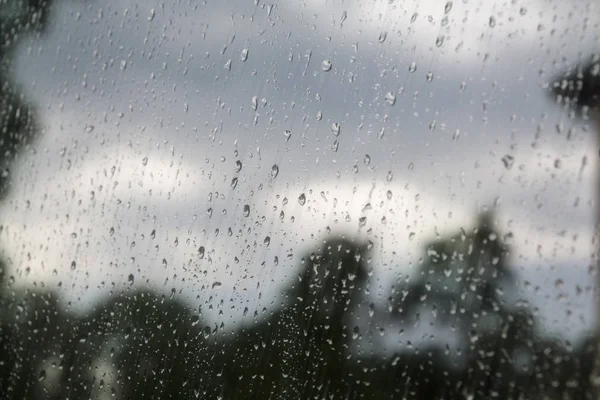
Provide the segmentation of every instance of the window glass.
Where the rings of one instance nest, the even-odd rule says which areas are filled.
[[[593,399],[596,395],[598,216],[598,138],[600,127],[600,9],[594,0],[553,1],[267,0],[144,1],[124,0],[0,0],[0,397],[14,399],[204,398],[235,399]]]

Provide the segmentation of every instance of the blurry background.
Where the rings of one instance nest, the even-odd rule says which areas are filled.
[[[279,339],[264,340],[263,327],[295,332],[284,311],[295,309],[310,328],[319,332],[319,310],[293,305],[311,298],[331,313],[323,322],[333,351],[316,359],[325,390],[312,378],[283,373],[303,390],[288,382],[268,394],[273,398],[376,397],[370,390],[336,389],[334,381],[357,381],[385,387],[408,398],[470,393],[475,398],[505,397],[530,390],[541,396],[539,385],[552,388],[551,398],[560,398],[573,380],[585,386],[592,353],[581,355],[596,326],[594,234],[597,143],[593,123],[556,105],[550,90],[556,77],[577,63],[587,63],[600,44],[599,7],[592,1],[336,1],[235,1],[173,2],[0,0],[2,24],[2,83],[4,154],[1,250],[5,260],[3,308],[34,307],[31,299],[52,295],[51,304],[95,341],[55,334],[61,341],[83,343],[76,356],[95,357],[93,384],[65,378],[66,362],[51,376],[50,367],[32,366],[33,383],[16,390],[16,378],[2,380],[1,392],[59,397],[83,387],[95,396],[120,395],[143,395],[132,377],[145,369],[139,365],[127,374],[111,356],[99,356],[117,342],[118,318],[136,332],[131,316],[145,313],[126,302],[142,293],[167,308],[150,307],[164,318],[175,305],[191,315],[171,322],[175,331],[197,329],[202,342],[173,352],[197,366],[208,359],[215,363],[189,380],[208,385],[195,393],[202,398],[234,397],[232,381],[242,382],[225,355],[247,348],[232,338],[253,338],[239,329],[255,329],[265,354],[279,354]],[[338,364],[357,357],[372,369],[416,352],[426,360],[411,370],[457,375],[455,388],[425,393],[409,387],[422,375],[388,370],[387,385],[375,384],[382,371],[356,377],[365,368]],[[509,349],[510,373],[487,359],[472,362],[488,376],[462,375],[475,356]],[[275,383],[258,384],[266,362],[240,393],[263,399]],[[533,383],[542,353],[567,372],[544,373],[548,382]],[[32,330],[29,316],[15,323],[7,310],[3,322],[30,337]],[[506,323],[517,328],[508,335],[530,351],[496,341]],[[174,383],[177,392],[154,394],[158,398],[189,398],[184,385]],[[320,291],[310,296],[293,291],[315,278]],[[163,350],[176,334],[152,333]],[[493,332],[490,350],[486,350],[481,330]],[[62,325],[41,317],[41,330]],[[251,363],[261,357],[237,354],[237,358]],[[429,355],[414,348],[442,349]],[[17,361],[1,366],[18,372]],[[19,353],[15,360],[38,360]],[[319,333],[311,343],[326,343]],[[305,357],[290,355],[290,365]],[[487,325],[486,315],[499,319]]]

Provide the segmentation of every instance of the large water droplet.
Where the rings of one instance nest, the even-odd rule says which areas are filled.
[[[229,71],[231,70],[231,66],[232,62],[230,58],[224,65],[223,68]]]
[[[331,127],[331,129],[335,136],[339,136],[339,135],[341,131],[341,125],[338,123],[333,123]]]
[[[384,43],[387,37],[387,31],[382,31],[379,35],[378,41],[380,42],[378,43]]]
[[[277,177],[279,172],[279,168],[277,164],[274,164],[271,169],[271,176],[272,178],[276,178]]]
[[[253,96],[252,99],[251,103],[253,111],[257,111],[258,103],[258,101],[257,96]]]
[[[452,1],[448,1],[445,6],[444,13],[447,14],[451,11],[453,4],[453,2]]]
[[[249,50],[246,48],[241,51],[241,53],[240,58],[242,62],[243,62],[247,61],[248,57]]]
[[[302,193],[298,198],[298,203],[302,206],[304,206],[306,202],[306,197],[304,193]]]
[[[444,35],[439,35],[436,39],[435,45],[437,46],[435,47],[441,47],[443,45],[445,37]]]
[[[332,67],[332,63],[328,60],[324,60],[322,63],[322,69],[324,72],[328,72],[331,71]]]
[[[413,61],[409,66],[408,70],[409,70],[410,73],[414,73],[417,69],[417,65],[416,62]]]
[[[250,207],[247,203],[245,206],[244,204],[243,211],[243,215],[244,217],[248,217],[250,214]]]
[[[503,157],[502,156],[502,161],[506,169],[510,170],[511,169],[512,169],[514,162],[514,157],[508,154]]]
[[[392,92],[388,92],[387,94],[386,92],[385,99],[386,103],[391,106],[394,106],[396,101],[396,95]]]

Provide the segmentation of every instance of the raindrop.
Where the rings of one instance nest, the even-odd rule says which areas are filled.
[[[316,118],[318,122],[319,121],[323,119],[322,118],[323,116],[321,111],[318,111],[317,114]]]
[[[489,25],[492,29],[493,28],[496,26],[496,20],[494,16],[490,16],[489,21]]]
[[[523,7],[521,7],[519,11],[520,15],[525,16],[527,13],[527,8]]]
[[[276,178],[279,172],[279,168],[277,164],[274,164],[271,169],[271,176],[273,179]]]
[[[253,111],[257,111],[258,103],[258,101],[257,96],[253,96],[252,99],[251,103]]]
[[[371,159],[369,155],[367,154],[365,154],[364,159],[364,164],[366,165],[370,165],[371,161]]]
[[[42,369],[39,374],[38,377],[38,381],[41,382],[46,378],[46,371],[43,369]]]
[[[359,227],[364,227],[366,225],[367,219],[366,217],[360,217],[359,220]]]
[[[302,206],[304,206],[306,202],[306,197],[304,193],[302,193],[298,198],[298,203]]]
[[[231,66],[232,62],[230,58],[224,65],[223,68],[229,71],[231,70]]]
[[[222,283],[219,281],[214,281],[212,284],[212,289],[218,288],[218,287],[222,286]]]
[[[392,171],[388,171],[386,178],[386,180],[388,183],[392,181],[393,179],[393,175]]]
[[[414,73],[417,69],[417,65],[416,62],[413,61],[409,66],[409,69],[408,69],[410,73]]]
[[[230,187],[231,185],[231,188],[235,189],[237,186],[238,182],[238,178],[236,177],[234,177],[231,182]]]
[[[122,60],[120,64],[120,67],[122,71],[126,70],[127,66],[127,62],[126,60]]]
[[[451,11],[453,5],[452,1],[448,1],[445,6],[445,8],[444,13],[447,14]]]
[[[327,72],[331,71],[332,67],[332,63],[330,61],[326,60],[325,59],[322,63],[322,70],[325,72]]]
[[[267,235],[264,239],[264,244],[268,247],[270,244],[271,238],[268,236]]]
[[[292,134],[290,130],[285,130],[284,132],[285,142],[287,143],[290,139],[292,135]]]
[[[344,22],[347,18],[347,12],[345,11],[343,11],[341,16],[340,23],[340,27],[342,26]]]
[[[130,286],[134,284],[134,276],[133,274],[129,274],[128,278],[128,282]]]
[[[435,47],[441,47],[443,45],[445,37],[444,35],[439,35],[436,39],[435,45],[437,46]]]
[[[387,94],[386,92],[385,99],[386,103],[391,106],[394,106],[396,101],[396,95],[392,92],[388,92]]]
[[[142,161],[142,165],[145,166],[147,165],[148,161],[148,157],[144,157]]]
[[[240,160],[236,160],[235,165],[235,172],[237,173],[241,171],[242,167],[242,162]]]
[[[378,41],[380,42],[378,43],[384,43],[387,37],[387,31],[382,31],[379,35]]]
[[[244,217],[248,217],[250,214],[250,207],[247,203],[245,206],[244,204],[243,211],[243,215]]]
[[[241,53],[240,58],[242,62],[243,62],[247,61],[249,52],[247,48],[246,48],[241,51]]]
[[[74,261],[72,261],[70,267],[70,268],[73,272],[76,268],[76,262]]]
[[[512,169],[514,162],[514,157],[508,154],[503,157],[502,156],[502,161],[506,169],[510,170],[511,169]]]
[[[335,136],[338,136],[340,134],[341,130],[341,125],[338,123],[333,123],[331,127],[331,129]]]
[[[430,71],[429,71],[426,76],[426,78],[427,82],[431,82],[433,80],[434,76],[432,72]]]

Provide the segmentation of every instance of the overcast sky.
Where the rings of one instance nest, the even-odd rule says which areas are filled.
[[[385,300],[395,278],[413,272],[427,242],[434,237],[473,227],[475,213],[484,206],[496,207],[502,234],[512,233],[511,261],[522,278],[523,296],[531,301],[550,330],[572,336],[593,325],[591,264],[596,146],[586,121],[573,121],[551,101],[545,86],[556,73],[600,48],[600,26],[586,17],[600,12],[594,1],[452,1],[269,1],[144,2],[99,0],[86,5],[66,2],[57,7],[50,31],[43,39],[25,42],[16,60],[17,79],[38,109],[44,128],[37,143],[21,159],[9,201],[0,209],[6,227],[0,239],[18,280],[57,289],[80,311],[91,307],[100,295],[127,287],[130,273],[136,286],[150,286],[197,303],[210,303],[225,315],[209,314],[208,318],[240,321],[241,309],[275,308],[283,300],[276,295],[296,277],[300,258],[332,234],[341,233],[374,241],[372,296]],[[200,245],[207,249],[203,259],[197,254]]]

